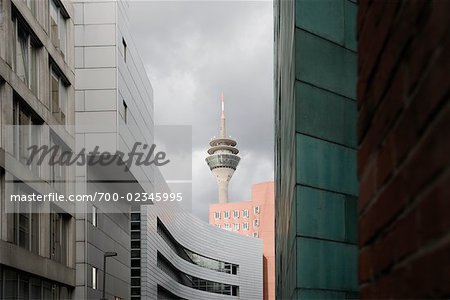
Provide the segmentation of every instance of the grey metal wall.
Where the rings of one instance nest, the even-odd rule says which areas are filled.
[[[153,91],[128,28],[129,24],[127,12],[129,2],[120,0],[106,1],[73,0],[75,15],[75,55],[76,95],[77,147],[91,149],[98,145],[101,151],[129,153],[135,142],[145,143],[149,145],[153,143]],[[99,206],[99,220],[97,228],[92,223],[92,203],[80,207],[77,217],[77,286],[74,299],[101,298],[103,267],[103,252],[114,251],[119,255],[108,259],[107,276],[107,297],[120,297],[124,299],[130,299],[130,235],[129,228],[131,205]],[[153,191],[153,177],[154,171],[152,167],[143,168],[132,165],[129,171],[123,178],[117,177],[111,179],[128,181],[120,189],[116,186],[106,186],[94,181],[108,179],[111,174],[108,169],[105,174],[92,174],[85,168],[77,169],[77,193],[81,194],[99,191],[120,192]],[[92,289],[91,266],[99,268],[98,289]]]

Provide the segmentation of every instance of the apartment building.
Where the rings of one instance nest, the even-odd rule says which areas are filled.
[[[0,0],[0,102],[1,106],[0,123],[0,200],[0,299],[67,299],[72,296],[75,285],[75,222],[73,205],[65,203],[50,203],[38,202],[19,204],[10,201],[10,194],[47,194],[53,191],[62,194],[73,193],[73,185],[68,184],[74,177],[74,169],[44,164],[28,164],[29,154],[28,147],[35,145],[55,145],[60,149],[74,149],[74,93],[73,8],[70,2],[56,0],[38,1]],[[62,155],[59,149],[57,156]]]

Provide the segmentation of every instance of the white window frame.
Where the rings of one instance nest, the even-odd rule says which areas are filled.
[[[224,219],[229,219],[230,217],[230,211],[226,211],[222,212],[224,213]]]
[[[260,213],[260,206],[255,206],[253,209],[255,215],[261,214]]]
[[[50,34],[51,40],[53,44],[60,52],[62,56],[66,59],[67,49],[67,35],[68,37],[67,28],[67,19],[64,15],[63,10],[60,3],[54,0],[50,0],[49,7],[49,20]],[[54,37],[52,31],[51,25],[52,27],[52,10],[54,10],[56,20],[55,20],[57,28],[58,33]]]
[[[98,209],[94,204],[92,207],[92,224],[94,227],[98,227]]]
[[[249,210],[248,209],[244,209],[242,212],[242,216],[245,218],[248,218],[249,216]]]
[[[258,219],[254,219],[253,224],[255,227],[259,227],[260,225],[260,220]]]
[[[238,223],[234,223],[233,226],[233,231],[239,231],[240,229],[240,224]]]
[[[249,230],[249,223],[248,222],[244,222],[242,225],[242,230]]]
[[[214,211],[214,219],[216,220],[220,220],[221,216],[221,212],[220,211],[216,211],[215,213]]]
[[[234,210],[233,213],[233,217],[236,219],[238,219],[240,214],[239,210]]]
[[[13,15],[13,38],[14,40],[12,44],[13,50],[13,69],[19,77],[27,86],[33,93],[38,99],[39,91],[39,62],[38,64],[39,56],[38,47],[32,42],[31,37],[31,33],[27,29],[22,23],[17,16]],[[24,66],[23,66],[25,74],[17,74],[18,70],[18,54],[19,33],[19,29],[25,33],[26,37],[26,44],[25,49],[27,53],[25,58],[26,62],[23,62]],[[20,49],[21,53],[24,49]]]
[[[50,183],[54,189],[63,194],[67,193],[68,175],[68,167],[65,165],[57,164],[50,166]],[[63,152],[68,151],[68,147],[61,141],[58,138],[52,131],[50,134],[50,148],[54,146],[58,146],[58,150],[57,155],[62,155]],[[60,178],[57,178],[59,174],[62,178],[62,182],[59,182]],[[59,158],[54,157],[57,159]]]
[[[35,146],[40,147],[40,138],[41,132],[38,120],[33,111],[24,104],[23,100],[15,98],[13,102],[13,125],[14,123],[13,133],[14,145],[13,149],[15,157],[24,164],[27,164],[27,167],[32,171],[35,176],[40,176],[40,167],[37,163],[38,157],[35,157],[29,166],[27,163],[29,158],[30,152],[27,148],[31,146]],[[26,142],[25,140],[26,145],[22,145],[21,140],[21,133],[25,130],[28,137]],[[21,113],[25,115],[28,119],[28,124],[20,124],[20,119]],[[22,151],[26,151],[27,157],[22,158]]]
[[[50,95],[49,100],[50,98],[50,105],[53,116],[62,124],[66,124],[67,122],[68,95],[68,86],[65,82],[62,75],[51,65],[50,66],[49,91]],[[57,107],[54,107],[53,103],[52,86],[52,81],[53,77],[58,83],[58,100]]]

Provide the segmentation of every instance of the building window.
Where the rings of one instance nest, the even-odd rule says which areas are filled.
[[[255,238],[259,238],[259,233],[257,232],[253,232],[253,237]]]
[[[51,41],[58,51],[59,50],[63,57],[65,57],[67,49],[66,50],[67,44],[67,23],[65,13],[59,4],[54,1],[56,0],[50,0],[50,33]]]
[[[97,287],[98,281],[98,270],[97,268],[92,266],[92,270],[91,277],[92,275],[91,281],[92,279],[91,285],[92,283],[92,289],[98,289],[98,285]]]
[[[233,217],[236,218],[234,219],[239,218],[239,210],[234,210],[233,213]]]
[[[53,210],[50,214],[50,255],[51,259],[56,261],[67,266],[68,262],[69,241],[68,239],[69,233],[70,215],[64,213],[60,213]]]
[[[220,212],[214,212],[214,218],[217,220],[221,219],[220,218]]]
[[[67,193],[66,192],[67,178],[67,168],[65,164],[59,163],[50,163],[50,183],[54,189],[63,194]],[[59,161],[61,156],[65,156],[67,157],[66,153],[70,152],[67,146],[62,143],[55,135],[51,134],[50,139],[50,146],[54,149],[52,153],[52,158],[55,162]]]
[[[50,67],[50,86],[51,110],[53,115],[60,123],[65,124],[66,122],[67,108],[68,88],[60,73],[56,71],[53,67]]]
[[[97,207],[93,205],[92,208],[92,225],[95,227],[99,226],[98,225],[98,212]]]
[[[224,211],[224,219],[229,219],[230,217],[230,212],[228,211]]]
[[[0,271],[0,298],[3,299],[71,299],[71,293],[67,287],[47,280],[42,278],[36,277],[27,273],[4,267]]]
[[[214,225],[218,228],[221,228],[221,224],[216,224]]]
[[[242,230],[248,230],[248,222],[244,222],[243,224],[242,222]]]
[[[176,241],[158,217],[157,226],[157,232],[163,239],[166,243],[178,256],[187,261],[196,265],[216,271],[221,272],[236,274],[232,272],[238,269],[238,265],[233,264],[228,262],[221,261],[206,257],[196,253],[184,247]],[[224,224],[225,228],[226,226],[229,230],[229,224]]]
[[[237,286],[211,281],[193,276],[185,273],[176,268],[172,263],[159,252],[157,254],[157,267],[169,276],[174,280],[181,284],[189,287],[195,289],[212,293],[234,296],[239,296],[239,287]],[[237,274],[238,266],[234,265],[235,266],[228,265],[228,273]],[[168,294],[158,297],[162,299],[174,299],[174,297]]]
[[[127,124],[128,116],[128,107],[125,101],[123,100],[122,106],[123,108],[122,116],[125,123],[126,124]]]
[[[226,223],[225,225],[224,223],[224,229],[226,230],[230,230],[231,228],[230,229],[230,224]]]
[[[246,209],[242,211],[242,215],[244,218],[248,218],[249,216],[249,211]]]
[[[24,203],[16,204],[16,211],[18,212],[13,214],[13,243],[34,253],[39,253],[39,205],[35,202],[26,202]],[[36,192],[27,187],[23,182],[14,182],[14,195],[29,195]]]
[[[249,223],[248,222],[244,222],[242,225],[242,229],[244,230],[248,230],[249,228]]]
[[[16,16],[13,16],[13,26],[14,34],[13,36],[14,40],[12,44],[13,50],[13,68],[17,75],[32,91],[38,97],[38,87],[39,77],[38,64],[38,57],[39,47],[34,43],[33,43],[29,33],[23,24],[24,22],[20,21]]]
[[[16,271],[5,269],[3,272],[3,285],[2,283],[3,291],[3,295],[0,295],[4,297],[1,299],[18,299],[18,275]]]
[[[127,59],[127,44],[124,39],[123,37],[122,39],[123,49],[123,54],[124,60],[126,63]]]
[[[259,227],[260,226],[260,222],[259,219],[255,219],[254,222],[254,224],[253,224],[255,227]]]
[[[39,167],[37,163],[38,157],[35,158],[29,163],[30,153],[29,147],[34,146],[40,147],[40,126],[41,122],[39,120],[31,110],[22,100],[15,96],[13,107],[13,122],[14,126],[13,133],[14,144],[13,146],[14,156],[18,158],[20,162],[28,166],[35,176],[39,176]]]
[[[256,206],[252,209],[254,210],[254,214],[259,214],[260,212],[260,207],[258,206]]]
[[[233,231],[239,231],[240,227],[240,224],[238,223],[234,223],[233,226]]]

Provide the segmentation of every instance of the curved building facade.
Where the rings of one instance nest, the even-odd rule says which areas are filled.
[[[254,300],[263,298],[263,246],[260,240],[231,233],[212,226],[184,211],[175,203],[164,202],[141,207],[139,211],[132,213],[132,259],[131,266],[132,284],[131,299],[203,299],[207,300],[220,299],[249,299]]]

